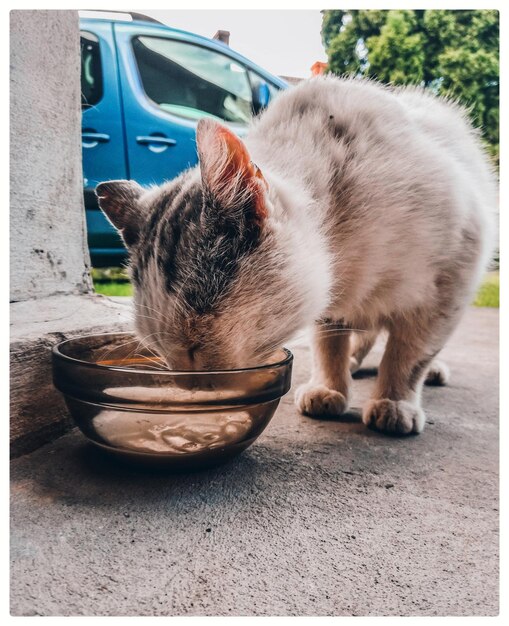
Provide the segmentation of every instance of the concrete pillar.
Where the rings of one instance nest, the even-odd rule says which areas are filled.
[[[11,227],[11,302],[68,293],[80,294],[91,291],[82,184],[79,23],[77,11],[15,10],[10,12],[11,43]]]
[[[130,325],[128,307],[93,293],[90,277],[82,183],[81,140],[80,53],[78,12],[74,11],[11,10],[11,235],[10,373],[11,377],[10,410],[11,453],[18,456],[60,435],[72,426],[65,404],[52,384],[51,347],[63,339],[79,335],[128,329]]]

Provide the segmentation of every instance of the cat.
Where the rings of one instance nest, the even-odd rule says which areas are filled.
[[[280,94],[252,123],[243,140],[212,118],[199,120],[196,135],[199,165],[161,186],[145,189],[131,181],[109,181],[97,186],[100,207],[119,230],[129,250],[137,331],[165,360],[168,367],[187,370],[241,368],[261,362],[302,328],[312,327],[312,379],[295,392],[296,403],[301,412],[312,416],[339,415],[347,410],[352,371],[359,367],[382,329],[389,333],[373,396],[362,412],[365,425],[392,435],[420,433],[426,423],[420,395],[425,378],[443,385],[449,376],[446,366],[433,363],[471,300],[490,259],[495,244],[497,192],[496,178],[477,132],[460,106],[420,88],[393,88],[369,80],[328,76],[311,79]]]

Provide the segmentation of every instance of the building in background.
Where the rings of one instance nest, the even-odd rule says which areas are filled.
[[[280,78],[284,80],[289,84],[291,85],[295,85],[302,81],[302,80],[306,80],[304,78],[294,77],[289,76],[285,76],[281,75]]]
[[[227,45],[229,45],[230,35],[230,31],[224,30],[219,30],[214,34],[213,39],[218,40],[226,44]]]
[[[310,67],[312,76],[316,76],[325,74],[326,71],[328,66],[326,62],[317,61]]]

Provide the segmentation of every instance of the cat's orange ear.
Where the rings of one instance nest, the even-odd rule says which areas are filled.
[[[138,201],[144,189],[134,181],[122,180],[116,180],[101,183],[97,186],[95,191],[97,196],[99,205],[110,221],[118,230],[128,247],[133,245],[137,242],[139,231],[143,218]]]
[[[227,128],[211,119],[203,119],[198,123],[197,132],[197,143],[203,186],[223,209],[249,207],[253,217],[260,226],[268,214],[265,199],[265,193],[268,187],[263,175],[257,166],[252,162],[246,147],[240,138]]]

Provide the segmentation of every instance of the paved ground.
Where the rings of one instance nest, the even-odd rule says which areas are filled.
[[[293,408],[291,391],[262,437],[252,448],[228,465],[206,472],[175,476],[122,469],[99,456],[76,431],[12,463],[11,614],[18,615],[492,615],[498,612],[498,310],[472,309],[442,355],[451,367],[453,377],[449,388],[427,388],[424,395],[429,421],[422,435],[400,440],[366,430],[354,415],[349,422],[317,421],[300,416]],[[354,383],[353,407],[359,407],[374,382],[369,370]],[[307,348],[295,348],[294,386],[307,378]],[[366,365],[376,364],[376,352]]]

